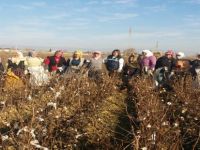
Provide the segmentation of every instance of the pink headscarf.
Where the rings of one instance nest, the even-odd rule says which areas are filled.
[[[174,56],[174,54],[173,50],[169,50],[164,54]]]

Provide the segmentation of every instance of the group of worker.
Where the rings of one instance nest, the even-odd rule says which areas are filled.
[[[170,77],[174,75],[174,71],[178,70],[182,70],[184,72],[190,72],[194,79],[195,86],[200,88],[200,54],[198,54],[196,59],[192,60],[184,59],[184,53],[181,52],[177,53],[171,50],[166,51],[164,55],[158,58],[154,54],[151,50],[144,50],[138,55],[135,53],[129,55],[127,62],[123,58],[119,49],[114,49],[111,54],[104,58],[101,51],[93,51],[91,57],[87,58],[87,59],[83,57],[83,52],[79,50],[74,52],[71,58],[65,59],[63,50],[56,51],[54,55],[48,56],[44,59],[39,57],[37,51],[30,51],[26,57],[24,57],[22,52],[16,51],[13,57],[9,58],[5,67],[2,64],[0,58],[0,71],[5,74],[5,85],[3,86],[9,87],[15,85],[23,85],[22,77],[23,78],[28,75],[30,75],[28,79],[31,86],[41,86],[49,83],[50,77],[57,76],[66,76],[70,74],[82,74],[81,70],[86,70],[85,72],[89,78],[93,79],[97,82],[102,80],[101,76],[103,72],[107,73],[109,77],[117,76],[122,78],[122,84],[121,89],[126,88],[129,84],[130,79],[135,76],[139,76],[143,75],[152,76],[156,87],[161,86],[166,82],[166,78],[170,79]],[[166,72],[168,73],[167,78],[166,76]]]

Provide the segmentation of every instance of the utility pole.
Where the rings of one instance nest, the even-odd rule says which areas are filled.
[[[156,43],[156,51],[158,51],[159,42],[157,40]]]
[[[132,29],[133,28],[129,27],[129,32],[128,30],[129,38],[129,48],[132,48]]]

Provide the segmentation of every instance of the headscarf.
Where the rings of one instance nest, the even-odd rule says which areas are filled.
[[[119,49],[116,49],[112,51],[112,55],[113,55],[115,51],[116,53],[117,51],[118,55],[117,57],[121,57],[121,53]]]
[[[61,57],[63,52],[62,50],[57,50],[54,54],[55,57],[58,53],[61,53]]]
[[[173,50],[168,50],[165,54],[165,55],[169,55],[174,56],[174,54]]]
[[[75,51],[73,55],[77,55],[79,57],[77,58],[82,58],[83,53],[82,52],[81,50],[76,50],[78,51]]]
[[[184,58],[185,56],[186,55],[182,52],[178,52],[176,55],[177,58],[180,59]]]
[[[30,51],[29,50],[28,55],[29,57],[33,57],[33,53],[34,54],[37,52],[34,50]]]
[[[24,57],[22,52],[20,51],[14,51],[18,54],[17,55],[16,57],[12,57],[11,60],[13,63],[17,63],[17,65],[20,61],[24,61],[25,59],[25,57]]]
[[[198,57],[200,60],[200,53],[198,53],[197,55],[197,59]]]
[[[150,50],[147,49],[142,51],[144,53],[146,53],[145,57],[149,57],[154,55],[153,54]]]
[[[17,55],[18,53],[18,58],[24,58],[23,53],[20,51],[16,51]]]
[[[98,59],[101,57],[101,52],[99,51],[94,51],[93,54],[93,58]],[[95,55],[94,56],[95,53],[100,54],[96,57],[94,57]]]

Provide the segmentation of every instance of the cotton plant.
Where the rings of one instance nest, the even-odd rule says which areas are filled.
[[[36,139],[35,130],[36,129],[30,128],[27,126],[22,127],[24,128],[19,129],[16,135],[19,136],[21,134],[23,133],[21,132],[25,132],[30,133],[30,134],[32,138],[31,142],[30,140],[30,145],[34,146],[36,148],[46,150],[50,150],[48,148],[43,146],[38,143],[40,142]]]

